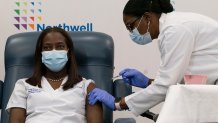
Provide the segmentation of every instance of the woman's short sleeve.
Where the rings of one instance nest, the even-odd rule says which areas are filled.
[[[27,96],[25,84],[25,80],[23,79],[21,79],[16,82],[16,83],[13,91],[8,102],[6,109],[7,112],[10,112],[10,108],[15,107],[23,108],[26,109]]]
[[[85,90],[84,91],[87,96],[87,89],[90,83],[95,83],[93,80],[89,79],[85,81],[85,89],[84,87]]]

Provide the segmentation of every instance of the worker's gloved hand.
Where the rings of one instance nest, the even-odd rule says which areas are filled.
[[[133,86],[139,87],[142,88],[146,88],[149,82],[149,78],[147,77],[142,73],[135,69],[130,69],[128,68],[123,70],[118,74],[121,75],[125,83],[127,83]]]
[[[94,89],[88,94],[89,98],[88,96],[89,103],[90,105],[94,105],[97,101],[99,101],[106,105],[106,106],[112,110],[115,110],[115,98],[110,94],[104,90],[103,90],[96,88]]]

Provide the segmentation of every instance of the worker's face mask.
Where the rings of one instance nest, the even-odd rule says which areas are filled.
[[[148,43],[152,42],[151,36],[149,32],[148,33],[150,22],[149,20],[148,25],[147,32],[145,34],[141,35],[138,30],[137,28],[138,28],[140,24],[143,17],[142,15],[142,18],[141,18],[139,23],[137,27],[131,32],[129,33],[131,34],[129,34],[132,40],[136,43],[142,45],[148,44]]]
[[[49,69],[54,72],[57,72],[63,69],[66,64],[68,60],[67,51],[65,50],[54,50],[50,51],[43,51],[42,54],[42,64],[43,62],[45,66]]]

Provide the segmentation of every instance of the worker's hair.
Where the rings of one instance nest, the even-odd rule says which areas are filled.
[[[66,42],[68,50],[68,60],[66,64],[68,79],[64,85],[63,84],[63,89],[66,90],[74,87],[74,85],[75,85],[81,81],[82,81],[82,77],[79,75],[77,67],[73,42],[69,34],[63,29],[56,27],[51,27],[53,28],[48,28],[42,31],[39,36],[37,42],[35,51],[35,55],[34,59],[35,59],[34,71],[32,76],[25,81],[31,85],[41,87],[41,80],[42,76],[44,76],[46,70],[46,66],[42,63],[42,46],[44,39],[45,38],[47,34],[54,32],[60,33],[65,39],[64,41]]]
[[[163,13],[168,13],[173,11],[174,10],[172,4],[171,6],[170,0],[129,0],[125,6],[123,12],[124,15],[129,15],[138,17],[142,16],[145,12],[152,12],[160,14]]]

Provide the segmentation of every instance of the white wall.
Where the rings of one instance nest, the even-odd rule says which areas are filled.
[[[143,46],[137,45],[130,40],[128,33],[122,21],[122,11],[125,4],[128,0],[93,0],[89,1],[85,0],[63,0],[65,1],[57,0],[34,0],[34,2],[42,2],[42,6],[38,6],[42,8],[42,21],[36,21],[33,23],[44,23],[54,25],[59,23],[78,24],[83,24],[89,22],[93,22],[93,31],[103,32],[108,34],[112,36],[114,40],[115,48],[115,75],[117,75],[121,69],[128,67],[135,68],[146,73],[150,77],[154,78],[158,69],[159,59],[159,52],[157,46],[157,42],[153,41],[153,43]],[[5,42],[8,36],[20,32],[24,32],[27,30],[18,30],[12,25],[17,22],[13,17],[17,15],[13,10],[17,7],[14,2],[21,2],[21,9],[23,9],[23,2],[28,2],[28,0],[0,0],[0,16],[1,14],[0,29],[0,68],[2,68],[0,74],[0,79],[4,81],[4,50]],[[175,0],[176,6],[175,6],[177,11],[190,11],[199,13],[204,14],[218,20],[218,14],[216,14],[218,1],[216,0]],[[133,117],[137,119],[137,123],[151,123],[153,122],[145,118],[139,117],[134,117],[129,111],[121,112],[116,111],[114,114],[114,118],[127,117]],[[162,105],[159,105],[151,110],[154,112],[158,113]],[[22,16],[30,16],[31,13],[26,14]],[[30,4],[25,8],[31,9]],[[134,92],[139,89],[134,88]],[[31,29],[26,31],[32,31]]]

